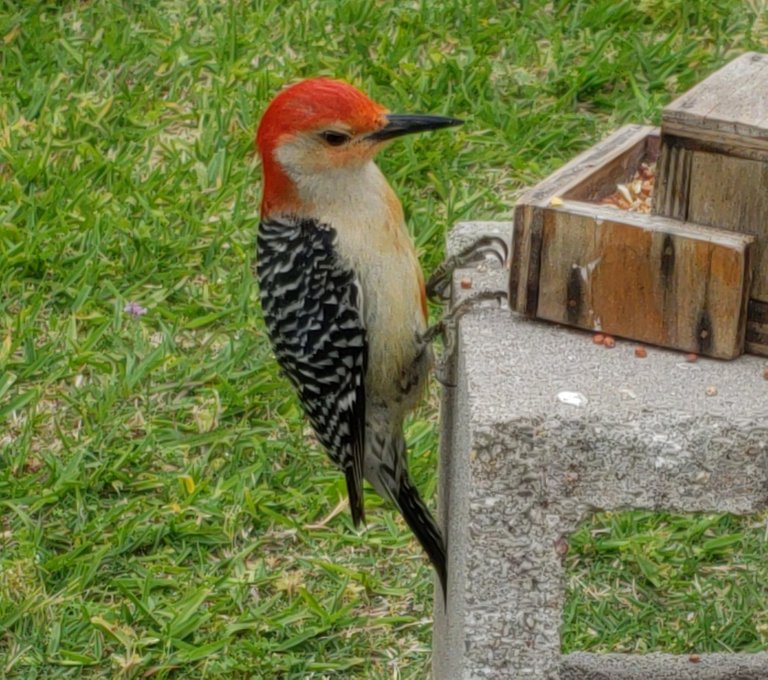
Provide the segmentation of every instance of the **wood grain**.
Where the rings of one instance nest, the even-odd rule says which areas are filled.
[[[653,212],[658,215],[709,226],[753,234],[757,237],[756,251],[754,255],[756,267],[751,297],[768,303],[768,162],[725,155],[703,150],[694,150],[688,146],[678,144],[675,137],[663,136],[655,190],[653,198]]]
[[[688,205],[690,189],[691,166],[693,152],[685,146],[677,143],[677,138],[670,136],[665,136],[662,141],[652,201],[652,212],[659,215],[684,221],[687,221]]]
[[[768,303],[768,163],[703,152],[693,152],[690,173],[690,191],[688,201],[687,217],[689,221],[755,235],[757,239],[755,258],[756,273],[752,288],[751,297]]]
[[[755,235],[754,270],[751,298],[768,303],[768,55],[748,53],[739,57],[700,83],[669,105],[663,112],[661,146],[652,211],[658,215]]]
[[[615,184],[630,178],[640,160],[647,156],[654,160],[658,152],[658,128],[638,125],[627,125],[578,156],[522,195],[515,209],[509,293],[510,304],[513,310],[530,317],[536,314],[540,274],[539,270],[542,220],[541,208],[548,206],[553,199],[576,198],[583,200],[597,200],[615,191]]]
[[[768,214],[768,183],[761,158],[737,157],[712,154],[706,143],[669,136],[663,138],[655,193],[656,207],[672,216],[633,213],[594,203],[615,191],[616,184],[630,179],[641,161],[653,160],[659,153],[660,138],[656,129],[629,125],[578,157],[525,194],[516,207],[510,287],[511,307],[525,315],[721,358],[733,358],[744,351],[747,328],[747,307],[755,259],[760,272],[768,272],[763,245],[756,246],[754,234],[768,227],[758,216]],[[768,327],[751,319],[751,346],[760,349]],[[746,188],[752,199],[734,204],[733,197]],[[663,172],[668,182],[658,183]]]
[[[597,330],[646,342],[721,358],[732,358],[743,353],[752,237],[720,230],[708,229],[663,218],[621,211],[614,208],[567,201],[561,206],[542,208],[543,226],[537,317],[592,330]]]
[[[748,307],[745,348],[749,352],[757,355],[768,356],[768,303],[761,302],[756,300],[750,300]]]
[[[664,133],[719,143],[763,149],[768,149],[768,55],[751,52],[742,55],[698,84],[665,108],[662,117],[662,129]]]

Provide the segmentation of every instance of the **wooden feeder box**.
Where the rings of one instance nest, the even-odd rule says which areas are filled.
[[[748,53],[736,59],[676,100],[664,110],[657,184],[653,206],[655,214],[755,235],[757,239],[754,262],[755,273],[750,296],[747,336],[747,350],[768,356],[768,55]]]
[[[572,161],[523,195],[516,206],[510,281],[510,306],[524,315],[728,360],[746,351],[768,356],[768,56],[746,53],[675,101],[663,112],[662,129],[633,125],[622,128]],[[657,168],[650,212],[633,212],[609,204],[619,185],[631,184],[641,164],[655,164]]]

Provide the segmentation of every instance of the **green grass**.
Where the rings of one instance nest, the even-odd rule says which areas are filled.
[[[568,563],[570,596],[564,616],[564,647],[570,650],[585,649],[603,652],[633,652],[664,651],[680,653],[708,651],[726,652],[739,651],[752,652],[768,649],[768,516],[747,518],[718,515],[679,516],[641,512],[600,515],[571,536]]]
[[[509,218],[517,193],[623,122],[658,122],[662,105],[742,51],[768,47],[763,1],[596,0],[592,2],[427,2],[151,0],[41,2],[0,0],[0,678],[88,677],[424,678],[430,661],[432,579],[430,568],[395,512],[368,493],[369,528],[357,535],[346,511],[336,513],[344,483],[310,439],[295,400],[278,372],[264,339],[252,273],[260,178],[251,140],[262,109],[284,82],[324,73],[352,81],[393,110],[445,113],[468,119],[463,129],[397,143],[380,160],[400,195],[427,271],[440,260],[444,230],[459,218]],[[566,615],[566,649],[753,649],[765,645],[765,534],[756,519],[653,517],[633,514],[602,517],[572,538],[572,596]],[[437,388],[408,426],[413,475],[429,499],[435,491]],[[125,312],[130,302],[148,310],[136,318]]]

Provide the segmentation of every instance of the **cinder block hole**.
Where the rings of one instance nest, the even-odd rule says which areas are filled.
[[[561,635],[563,653],[578,651],[640,653],[658,651],[671,653],[757,651],[768,649],[768,512],[744,517],[719,514],[674,514],[634,511],[597,514],[578,528],[569,538],[566,560],[566,598]]]

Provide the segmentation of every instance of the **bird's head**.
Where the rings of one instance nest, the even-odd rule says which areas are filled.
[[[291,211],[302,204],[301,187],[316,182],[318,175],[354,170],[367,164],[386,142],[402,135],[462,124],[460,120],[434,115],[393,114],[349,84],[326,78],[315,78],[302,81],[283,90],[271,101],[262,118],[257,134],[256,141],[262,160],[264,178],[262,214],[278,211]]]

